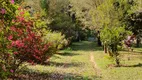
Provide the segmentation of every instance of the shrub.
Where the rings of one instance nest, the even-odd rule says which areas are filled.
[[[131,33],[132,32],[126,31],[124,27],[107,27],[109,26],[105,27],[105,28],[101,30],[101,34],[100,35],[101,39],[105,46],[107,46],[108,50],[109,50],[109,54],[113,57],[115,58],[116,65],[119,66],[120,62],[118,58],[119,53],[118,52],[118,46],[121,45],[123,39],[124,40],[126,36],[127,35]]]
[[[11,24],[12,19],[16,17],[15,16],[16,6],[14,6],[14,4],[13,0],[11,1],[13,2],[9,2],[9,0],[0,0],[0,79],[3,79],[8,78],[6,77],[12,75],[14,71],[13,70],[14,67],[17,66],[17,62],[16,61],[12,55],[12,50],[7,48],[9,46],[6,46],[10,43],[8,39],[7,38],[7,37],[9,33],[9,27]]]
[[[67,39],[66,41],[65,36],[58,32],[51,32],[49,31],[47,35],[43,38],[45,42],[51,42],[53,47],[58,50],[61,49],[63,49],[67,44]]]
[[[52,55],[52,51],[50,54],[49,49],[49,48],[51,44],[50,44],[47,42],[45,43],[44,44],[42,39],[43,35],[42,31],[38,31],[38,33],[35,27],[37,26],[34,25],[35,21],[36,20],[32,20],[26,16],[29,16],[28,13],[21,9],[21,10],[16,11],[18,12],[16,17],[17,18],[13,19],[13,25],[10,27],[8,39],[11,43],[11,44],[7,46],[10,46],[13,51],[12,51],[14,55],[14,56],[16,59],[20,59],[21,61],[22,62],[27,61],[25,62],[36,63],[42,63],[48,58]]]
[[[19,67],[23,62],[36,63],[44,63],[45,60],[50,58],[54,52],[53,52],[54,50],[49,42],[43,42],[42,37],[44,36],[41,30],[40,31],[38,30],[37,29],[35,25],[36,21],[36,19],[31,19],[29,14],[26,10],[22,9],[16,5],[14,4],[14,0],[11,1],[13,2],[9,2],[9,0],[1,0],[0,3],[0,27],[1,25],[0,32],[0,78],[5,79],[10,76],[13,75],[15,75],[15,73]]]

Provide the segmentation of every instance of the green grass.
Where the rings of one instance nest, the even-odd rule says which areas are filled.
[[[102,52],[104,51],[95,51],[94,54],[95,60],[97,64],[100,68],[101,70],[102,76],[101,80],[141,80],[142,78],[142,55],[141,51],[142,53],[142,48],[134,48],[134,52],[122,51],[120,51],[120,59],[121,65],[125,65],[122,67],[118,67],[110,66],[110,64],[115,64],[113,60],[114,59],[112,59],[107,55]]]
[[[27,72],[32,74],[30,75],[33,78],[31,79],[39,80],[37,79],[54,80],[141,80],[142,78],[142,48],[134,48],[134,52],[122,51],[120,51],[120,59],[121,65],[126,65],[122,67],[115,67],[111,65],[114,64],[115,64],[112,57],[111,59],[107,54],[103,53],[103,49],[101,47],[97,47],[95,43],[86,41],[83,41],[78,43],[73,43],[70,47],[64,50],[59,51],[57,55],[56,53],[50,60],[49,64],[47,65],[42,65],[28,66]],[[90,60],[90,53],[93,53],[94,57],[94,61],[95,61],[97,65],[100,70],[101,75],[99,77],[96,73],[94,67],[93,69],[93,65]]]
[[[94,49],[91,45],[93,44],[92,42],[82,41],[84,42],[77,43],[73,43],[71,47],[64,50],[58,52],[58,54],[55,54],[50,60],[50,65],[44,65],[28,66],[28,70],[31,71],[36,72],[41,74],[45,73],[43,74],[48,74],[48,76],[46,76],[52,80],[57,80],[55,79],[64,80],[97,80],[100,78],[96,76],[95,71],[92,64],[91,65],[90,58],[90,53],[95,50]]]

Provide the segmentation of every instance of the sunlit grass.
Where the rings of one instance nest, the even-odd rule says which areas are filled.
[[[115,67],[111,64],[115,64],[116,63],[112,60],[114,59],[108,56],[109,55],[104,53],[102,48],[101,47],[97,47],[95,43],[91,42],[83,41],[84,42],[75,43],[70,47],[64,50],[58,52],[58,54],[55,54],[50,60],[50,65],[44,65],[28,66],[29,71],[37,72],[39,73],[48,75],[50,79],[59,80],[141,80],[142,78],[142,54],[141,52],[142,48],[134,48],[134,52],[122,51],[120,51],[120,62],[122,66],[120,67]],[[95,71],[93,67],[93,65],[90,61],[90,53],[93,53],[95,61],[96,62],[99,69],[100,69],[101,77],[98,76]]]
[[[49,63],[51,64],[49,65],[44,65],[28,66],[29,69],[35,71],[42,73],[48,73],[50,77],[53,77],[53,75],[59,73],[57,74],[62,74],[61,79],[66,80],[94,80],[99,79],[95,73],[95,71],[91,62],[90,61],[90,53],[92,52],[93,48],[92,46],[89,46],[93,43],[91,42],[83,41],[85,42],[75,43],[69,48],[71,49],[66,49],[58,52],[58,54],[56,54],[51,58]]]
[[[120,59],[121,65],[123,65],[122,67],[118,67],[110,66],[111,64],[115,64],[113,60],[114,59],[112,59],[106,54],[102,52],[104,51],[95,51],[94,54],[95,60],[98,66],[100,67],[102,75],[102,80],[141,80],[142,78],[142,54],[141,52],[142,48],[134,48],[134,52],[122,51],[120,51]]]

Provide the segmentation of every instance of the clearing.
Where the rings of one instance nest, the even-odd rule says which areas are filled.
[[[97,47],[95,43],[94,42],[82,41],[83,42],[78,42],[74,43],[68,48],[64,50],[59,51],[59,53],[54,55],[51,59],[49,64],[45,65],[40,65],[28,66],[28,68],[23,72],[27,73],[28,71],[29,75],[27,76],[23,75],[23,78],[30,78],[34,80],[138,80],[142,79],[142,48],[136,48],[135,47],[134,52],[121,51],[121,55],[120,59],[122,64],[127,66],[121,67],[114,67],[110,65],[113,64],[114,64],[113,59],[108,56],[108,55],[103,53],[103,51],[101,47]]]

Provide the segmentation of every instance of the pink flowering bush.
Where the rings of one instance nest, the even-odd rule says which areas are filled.
[[[10,44],[10,43],[7,38],[7,37],[9,33],[9,27],[11,24],[12,18],[14,18],[14,13],[16,10],[16,8],[8,1],[10,0],[0,0],[0,79],[7,78],[7,76],[9,76],[13,74],[11,71],[12,71],[13,67],[15,67],[14,62],[15,61],[12,56],[12,50],[7,48],[8,44]],[[9,39],[11,38],[10,36]]]
[[[31,18],[26,18],[25,15],[27,12],[21,8],[15,5],[14,0],[1,0],[0,3],[0,41],[0,80],[1,78],[4,79],[8,77],[8,76],[15,75],[16,72],[20,65],[24,62],[28,62],[32,64],[37,63],[38,63],[42,64],[54,54],[53,47],[50,45],[52,44],[48,42],[44,43],[42,39],[43,35],[42,31],[40,31],[36,29],[34,24],[36,20],[30,19]]]

